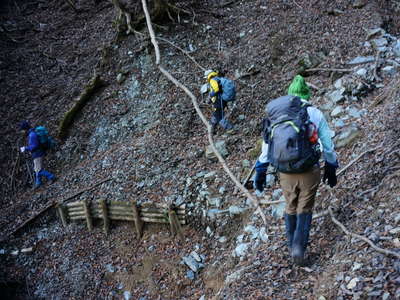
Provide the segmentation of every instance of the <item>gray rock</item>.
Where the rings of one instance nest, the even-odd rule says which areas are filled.
[[[193,251],[189,254],[198,262],[202,262],[202,259],[199,254],[196,253],[198,252]]]
[[[359,69],[355,72],[356,74],[357,75],[363,78],[365,78],[367,74],[367,69],[363,68]]]
[[[275,182],[276,178],[273,174],[268,174],[266,177],[266,187],[268,188],[273,186]]]
[[[263,226],[260,230],[259,234],[260,238],[263,242],[267,242],[269,237],[267,233],[266,232],[266,228],[264,227]]]
[[[387,39],[382,37],[382,38],[375,39],[371,41],[371,44],[376,48],[383,47],[387,45],[388,45],[388,43]]]
[[[366,4],[366,0],[354,0],[352,4],[352,7],[355,8],[359,9],[363,8]]]
[[[238,257],[242,257],[246,255],[247,254],[250,243],[241,243],[235,248],[234,252],[234,256]]]
[[[338,106],[334,108],[330,115],[333,117],[338,117],[344,113],[344,110],[342,106]]]
[[[279,199],[282,195],[283,191],[282,193],[282,189],[275,189],[272,194],[272,200],[274,201],[279,200]]]
[[[108,264],[105,266],[107,271],[110,273],[114,273],[115,271],[115,267],[110,264]]]
[[[353,106],[351,106],[347,108],[347,111],[350,116],[354,118],[360,118],[362,114],[360,110],[359,110]]]
[[[199,263],[190,255],[183,257],[183,262],[194,272],[198,272],[199,268]]]
[[[201,300],[206,300],[205,295],[203,295],[198,299]]]
[[[340,135],[336,137],[336,142],[335,144],[337,148],[341,148],[346,146],[350,144],[359,136],[360,132],[360,131],[355,125],[351,125],[350,127],[344,129],[342,133],[338,134]]]
[[[330,101],[334,103],[339,103],[344,101],[345,99],[345,98],[343,94],[344,92],[344,88],[341,89],[337,90],[336,90],[328,94],[327,96]]]
[[[286,203],[285,202],[281,202],[283,203],[275,204],[271,205],[272,209],[271,213],[274,218],[279,219],[283,217],[286,205]],[[281,196],[279,200],[285,200],[284,196]]]
[[[345,126],[345,124],[343,120],[341,119],[340,119],[333,121],[334,128],[335,127],[340,128]]]
[[[393,48],[393,52],[396,57],[400,57],[400,40],[397,40],[394,45]]]
[[[251,225],[247,225],[244,229],[244,231],[251,234],[251,237],[250,237],[252,240],[255,239],[259,236],[259,232],[257,228]]]
[[[223,244],[227,242],[227,238],[224,236],[223,236],[219,238],[218,241]]]
[[[129,291],[124,291],[123,296],[124,296],[124,300],[130,300],[131,298],[131,292]]]
[[[392,76],[396,74],[397,73],[397,69],[393,66],[386,66],[381,70],[382,74],[389,76]]]
[[[116,79],[119,84],[123,83],[124,79],[125,81],[125,76],[121,73],[119,73],[116,78]]]
[[[218,197],[212,197],[214,198],[209,198],[207,201],[210,206],[218,208],[221,207],[222,202],[222,198]]]
[[[194,280],[196,276],[196,273],[195,272],[191,270],[187,270],[186,275],[187,278],[191,280]]]
[[[394,218],[394,220],[396,224],[399,223],[400,223],[400,214],[397,214]]]
[[[384,34],[384,30],[380,28],[373,28],[375,29],[371,29],[367,31],[367,40],[368,40],[373,37],[376,36],[380,36]]]
[[[243,273],[246,269],[247,268],[243,267],[242,268],[227,276],[224,283],[228,285],[241,279]]]
[[[344,79],[340,78],[334,82],[334,86],[336,89],[340,89],[343,88],[343,80]]]
[[[251,164],[249,160],[246,159],[242,161],[242,167],[246,168],[250,168]]]
[[[349,65],[363,64],[373,62],[375,61],[375,57],[373,56],[365,56],[367,57],[361,56],[359,56],[348,62]]]
[[[373,233],[375,232],[371,233],[368,237],[371,241],[376,242],[380,240],[379,236],[375,233]]]
[[[220,153],[222,157],[227,157],[229,154],[226,147],[226,142],[222,140],[215,142],[215,146],[216,150]],[[206,158],[210,159],[211,160],[216,160],[217,158],[215,154],[212,149],[211,145],[210,145],[206,147]]]
[[[390,295],[390,293],[386,292],[382,295],[382,300],[386,300],[389,299]]]

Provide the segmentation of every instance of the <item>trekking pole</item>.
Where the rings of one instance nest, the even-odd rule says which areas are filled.
[[[26,168],[28,173],[28,180],[31,181],[27,183],[33,182],[32,183],[32,185],[34,184],[34,180],[32,172],[27,159],[25,159]]]
[[[17,157],[17,158],[14,164],[11,175],[11,181],[10,185],[11,187],[11,191],[14,191],[15,189],[15,177],[14,175],[15,171],[19,164],[20,158],[20,153],[18,150]]]

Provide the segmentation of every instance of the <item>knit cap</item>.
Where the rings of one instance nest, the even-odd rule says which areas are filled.
[[[297,96],[303,99],[307,100],[311,97],[311,93],[309,88],[306,83],[304,78],[300,75],[296,75],[289,87],[288,90],[288,94],[290,95]]]

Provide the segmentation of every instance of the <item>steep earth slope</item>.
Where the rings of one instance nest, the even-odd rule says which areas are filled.
[[[1,246],[8,254],[11,250],[32,247],[32,254],[1,255],[3,289],[17,294],[20,299],[75,298],[191,299],[219,297],[226,299],[317,299],[394,297],[398,294],[399,266],[397,261],[372,251],[363,244],[344,236],[326,216],[317,220],[312,237],[312,263],[308,269],[293,268],[286,253],[281,220],[269,217],[270,224],[263,230],[260,218],[245,198],[239,195],[218,164],[206,158],[205,149],[207,142],[205,130],[186,96],[159,73],[155,65],[152,46],[144,36],[118,35],[112,24],[116,13],[109,2],[78,2],[79,15],[62,1],[45,2],[5,1],[1,11],[1,89],[3,93],[0,123],[4,129],[1,155],[2,175],[1,223],[3,240]],[[307,80],[319,88],[313,101],[323,106],[337,135],[346,134],[357,124],[355,140],[339,149],[342,167],[364,151],[380,146],[363,157],[343,174],[338,187],[332,191],[324,187],[321,191],[317,211],[323,211],[331,201],[339,218],[354,232],[363,233],[384,248],[398,248],[398,161],[398,112],[395,50],[397,25],[379,1],[368,1],[367,5],[357,5],[357,1],[246,1],[193,3],[193,12],[156,29],[161,47],[163,65],[196,93],[202,82],[203,70],[178,48],[183,49],[205,69],[217,67],[238,80],[238,103],[231,117],[238,131],[230,137],[218,132],[217,139],[226,145],[228,166],[239,176],[245,176],[254,157],[251,150],[259,138],[259,127],[265,102],[283,93],[294,74],[303,69],[318,68],[355,69],[346,77],[340,72],[322,71],[308,72]],[[8,234],[51,201],[60,200],[109,176],[111,180],[77,198],[92,201],[99,199],[148,202],[186,201],[191,214],[184,241],[173,239],[165,226],[149,226],[139,242],[127,223],[114,224],[110,235],[105,236],[98,225],[93,232],[88,232],[81,223],[62,228],[52,209],[13,236]],[[84,108],[56,152],[49,155],[50,165],[59,178],[56,183],[32,193],[24,157],[17,158],[16,148],[24,142],[16,134],[16,122],[26,118],[46,125],[55,133],[59,122],[96,70],[106,83]],[[376,57],[377,46],[371,40],[385,38],[379,65],[365,64],[365,73],[359,71],[364,65],[347,65],[350,60],[360,55]],[[192,251],[205,256],[205,267],[193,273],[180,261]],[[368,38],[369,30],[382,27],[394,35],[386,35],[381,31]],[[383,71],[390,58],[394,61],[394,71]],[[338,90],[343,99],[336,101],[334,95]],[[279,196],[279,186],[271,187]],[[272,208],[262,206],[269,215]]]

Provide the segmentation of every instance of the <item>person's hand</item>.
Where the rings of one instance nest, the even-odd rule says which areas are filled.
[[[216,96],[212,97],[211,98],[211,102],[214,103],[216,102],[217,98]]]
[[[337,179],[336,172],[337,166],[331,164],[327,162],[325,162],[324,172],[323,179],[324,184],[327,180],[328,185],[332,188],[337,184]]]
[[[24,153],[26,149],[26,147],[21,147],[20,150],[21,153]]]

